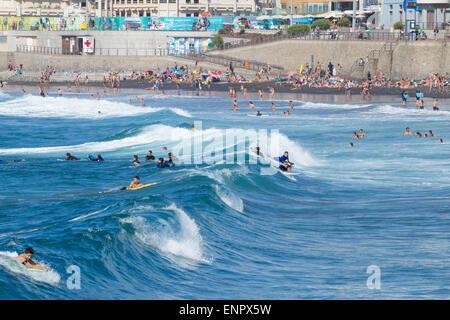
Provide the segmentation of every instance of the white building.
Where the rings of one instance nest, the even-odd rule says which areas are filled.
[[[152,16],[159,17],[181,17],[198,16],[205,12],[209,12],[213,15],[230,15],[249,14],[257,10],[256,4],[257,0],[0,0],[0,16],[35,16],[58,17],[74,15],[86,15],[89,11],[89,16],[106,17]]]

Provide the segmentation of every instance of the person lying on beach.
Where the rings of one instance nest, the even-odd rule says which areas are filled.
[[[33,261],[31,259],[34,253],[34,251],[31,247],[27,247],[29,248],[26,248],[25,252],[21,254],[17,257],[17,259],[20,263],[29,268],[34,269],[42,270],[46,272],[48,271],[48,268],[41,266]]]

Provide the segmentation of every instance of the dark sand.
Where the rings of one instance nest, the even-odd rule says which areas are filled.
[[[299,89],[294,89],[291,84],[283,83],[280,85],[274,81],[265,81],[267,82],[249,83],[233,83],[221,82],[213,83],[210,87],[206,86],[201,87],[203,92],[228,92],[230,87],[236,88],[237,93],[241,93],[241,86],[247,87],[249,93],[254,93],[261,89],[264,91],[264,98],[267,99],[269,92],[269,87],[274,87],[276,93],[311,94],[320,94],[345,95],[345,89],[335,88],[325,88],[303,87]],[[410,98],[415,98],[415,94],[416,90],[421,90],[427,98],[450,98],[450,90],[447,86],[441,94],[433,87],[431,91],[426,87],[417,87],[419,88],[405,89]],[[153,91],[152,87],[147,80],[121,80],[119,89],[135,89],[139,90],[146,89]],[[381,95],[386,96],[396,96],[401,100],[401,93],[404,89],[396,88],[373,87],[370,95],[377,96]],[[70,83],[74,93],[75,89],[73,81],[69,82],[65,81],[63,82],[53,82],[42,86],[48,90],[60,87],[63,91],[67,91],[67,84]],[[19,81],[9,81],[8,85],[16,88],[25,87],[37,87],[41,84],[39,82]],[[158,91],[176,91],[177,87],[176,83],[164,83]],[[183,82],[179,88],[184,91],[196,91],[194,86]],[[92,88],[103,88],[102,82],[90,81],[87,87]],[[361,95],[361,88],[352,88],[351,95]],[[85,92],[86,86],[81,83],[80,90]]]

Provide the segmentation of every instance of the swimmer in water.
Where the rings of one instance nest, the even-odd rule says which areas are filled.
[[[416,137],[422,137],[422,134],[420,132],[416,132]]]
[[[157,168],[162,168],[166,167],[166,162],[165,164],[164,158],[159,158],[158,161]]]
[[[238,105],[237,100],[234,100],[233,103],[233,110],[236,111],[238,110]]]
[[[26,248],[25,252],[19,255],[17,258],[18,261],[25,266],[31,269],[35,269],[42,270],[46,272],[48,271],[48,268],[41,266],[30,259],[33,257],[34,251],[31,247],[27,247],[29,248]]]
[[[274,103],[272,101],[271,106],[272,110],[275,111],[276,109],[276,107]]]
[[[351,141],[349,144],[349,147],[353,147],[354,145]]]
[[[430,137],[435,137],[435,134],[431,131],[433,130],[429,130],[428,135]]]
[[[368,136],[363,132],[363,129],[360,129],[359,133],[358,137],[359,135],[359,138],[366,137]]]
[[[144,185],[140,183],[140,178],[139,176],[135,176],[133,180],[128,187],[124,188],[127,190],[128,190],[136,188],[143,186]]]
[[[359,137],[355,131],[353,134],[353,138],[354,140],[358,140],[359,138]]]
[[[250,109],[254,109],[254,105],[252,101],[249,102],[249,107]]]
[[[283,115],[289,116],[290,115],[290,111],[285,111],[284,110]]]
[[[94,161],[103,162],[104,160],[100,154],[99,155],[98,153],[97,158],[94,158],[90,156],[88,158],[92,161]]]
[[[438,104],[439,103],[439,99],[435,99],[433,103],[432,104],[433,111],[439,111]]]
[[[145,160],[148,161],[154,161],[155,159],[156,158],[152,155],[152,151],[150,150],[149,150],[146,156]]]
[[[132,164],[135,165],[139,165],[141,164],[139,160],[138,161],[138,157],[139,156],[135,155],[134,154]]]
[[[195,126],[196,125],[192,124],[191,129],[193,131],[195,131]]]
[[[65,155],[66,160],[79,160],[79,158],[75,158],[77,157],[71,155],[70,153],[66,153],[66,157]]]
[[[173,157],[172,153],[168,153],[168,161],[166,161],[165,166],[167,167],[171,167],[175,166],[174,160],[176,160]]]
[[[294,109],[294,106],[292,101],[289,101],[290,107],[290,108],[291,113]]]
[[[441,138],[437,141],[441,144],[443,143],[443,139]]]
[[[257,155],[261,157],[264,157],[260,150],[260,147],[258,146],[254,149],[253,150],[256,154]]]
[[[256,116],[262,116],[262,113],[258,110],[256,114]]]
[[[409,127],[407,127],[405,132],[404,133],[405,136],[412,136],[412,132],[411,132]]]

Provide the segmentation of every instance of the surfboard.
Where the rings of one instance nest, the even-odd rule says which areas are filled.
[[[126,189],[129,190],[137,190],[148,187],[154,185],[158,184],[156,183],[158,182],[153,182],[155,183],[146,184],[142,186],[130,189]]]

